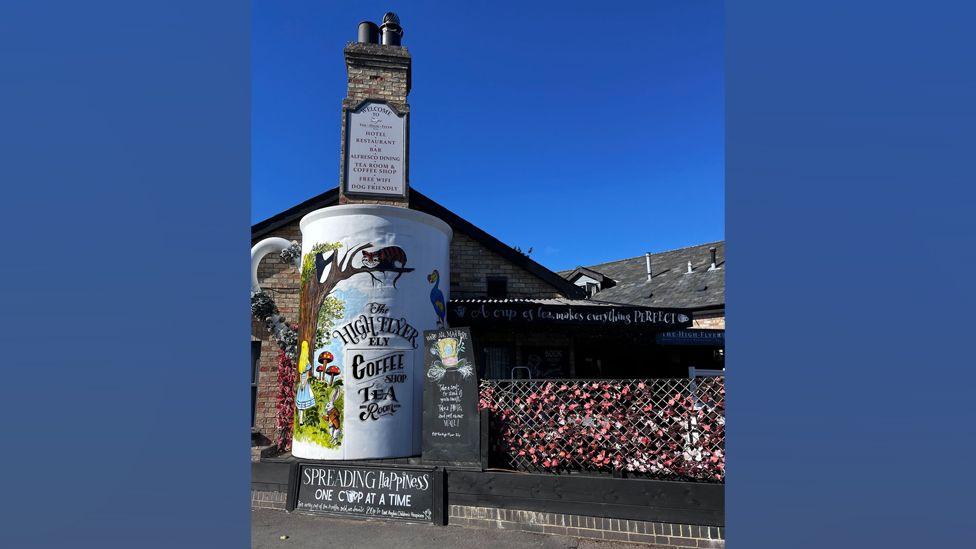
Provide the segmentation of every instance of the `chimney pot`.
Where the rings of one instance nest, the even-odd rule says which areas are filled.
[[[711,261],[710,262],[711,264],[709,270],[713,270],[717,269],[717,258],[716,260],[717,251],[716,247],[710,247],[709,249]]]
[[[647,281],[650,282],[652,279],[652,272],[650,252],[646,253],[645,252]]]
[[[358,37],[357,41],[361,43],[379,44],[379,27],[374,23],[370,21],[363,21],[359,23],[358,30]]]

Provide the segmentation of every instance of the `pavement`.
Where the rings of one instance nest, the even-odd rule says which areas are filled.
[[[399,549],[426,549],[430,548],[483,549],[501,548],[506,549],[536,548],[543,549],[634,549],[643,546],[639,544],[592,540],[563,536],[495,529],[470,528],[455,526],[437,526],[394,521],[352,520],[264,509],[252,510],[252,549],[303,549],[365,547],[387,547]]]

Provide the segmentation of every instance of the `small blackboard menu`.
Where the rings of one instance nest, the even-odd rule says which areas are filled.
[[[380,518],[413,521],[432,521],[434,512],[434,476],[431,470],[414,470],[399,468],[359,467],[298,463],[296,481],[297,495],[294,501],[294,510],[307,512],[368,518]]]
[[[447,462],[473,465],[480,464],[480,422],[477,408],[479,397],[474,351],[469,329],[465,328],[424,331],[425,350],[422,453],[423,460],[430,462]]]

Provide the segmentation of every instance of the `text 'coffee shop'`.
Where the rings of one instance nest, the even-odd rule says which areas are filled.
[[[400,42],[404,32],[395,14],[386,14],[382,26],[363,21],[357,41],[344,46],[348,89],[342,105],[339,185],[252,226],[252,421],[255,444],[269,446],[255,463],[252,487],[268,505],[317,513],[446,523],[467,508],[496,508],[480,495],[490,467],[551,473],[574,468],[612,474],[607,480],[621,481],[621,473],[708,482],[657,511],[634,511],[633,499],[650,484],[566,485],[555,474],[552,490],[568,490],[566,513],[592,514],[594,494],[610,489],[622,504],[604,509],[611,516],[634,514],[639,520],[703,525],[702,539],[712,539],[707,527],[721,525],[717,479],[724,478],[717,424],[691,437],[685,430],[716,421],[724,406],[696,375],[720,375],[724,369],[724,241],[554,272],[417,191],[409,181],[411,55]],[[682,441],[677,461],[641,448],[600,453],[553,446],[520,453],[514,445],[537,436],[517,433],[510,411],[503,426],[491,416],[512,386],[526,391],[523,398],[512,393],[516,408],[552,391],[551,399],[605,398],[596,408],[608,413],[632,398],[677,402],[663,391],[684,391],[694,413],[709,416],[656,429],[653,435]],[[569,422],[584,436],[602,420],[595,416]],[[525,480],[503,475],[491,481],[518,493]],[[651,440],[640,431],[647,422],[635,416],[629,440]],[[618,429],[627,429],[629,409],[616,412]],[[543,503],[526,501],[521,508],[542,510]],[[560,410],[576,410],[570,400]],[[502,380],[520,380],[502,388]]]

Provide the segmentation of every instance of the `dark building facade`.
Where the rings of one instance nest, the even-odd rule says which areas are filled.
[[[556,273],[509,246],[412,188],[406,206],[444,219],[454,232],[450,248],[451,277],[448,319],[451,326],[471,326],[480,378],[609,378],[686,377],[689,366],[714,370],[722,365],[714,353],[722,347],[714,341],[688,340],[688,336],[702,332],[691,328],[724,326],[724,254],[719,254],[719,265],[710,270],[708,247],[723,247],[721,242],[652,255],[652,264],[658,265],[649,284],[637,267],[644,269],[645,256]],[[252,382],[253,424],[255,432],[271,440],[275,431],[278,351],[262,322],[252,321]],[[283,316],[298,318],[299,273],[271,253],[259,264],[258,275],[262,288],[273,296]],[[335,188],[252,226],[252,244],[271,236],[300,241],[299,221],[304,215],[321,208],[339,204],[340,194]],[[692,260],[692,273],[681,272],[680,266]],[[600,287],[587,286],[588,280],[596,280]]]
[[[678,308],[688,311],[693,320],[690,328],[660,332],[653,335],[653,341],[642,340],[632,349],[644,355],[651,366],[652,375],[685,375],[689,368],[716,371],[724,369],[725,295],[725,241],[717,241],[688,247],[588,266],[560,272],[565,278],[585,291],[589,299],[637,306]],[[620,363],[622,358],[612,351],[604,351],[606,357],[585,359],[589,372],[603,372],[602,365],[608,362]],[[621,368],[613,368],[612,373],[619,373]]]

